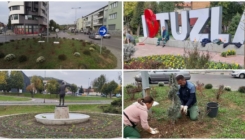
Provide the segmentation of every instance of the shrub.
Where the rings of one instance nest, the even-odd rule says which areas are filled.
[[[22,54],[19,58],[19,62],[22,63],[20,62],[24,62],[28,60],[27,56],[23,55]]]
[[[74,38],[71,39],[74,40]]]
[[[121,107],[122,105],[122,98],[118,98],[120,99],[117,99],[111,102],[112,107],[113,106],[116,106]]]
[[[25,40],[25,38],[22,38],[22,40]]]
[[[73,55],[77,57],[80,57],[80,53],[79,52],[75,52]]]
[[[37,58],[36,62],[39,63],[43,63],[45,60],[46,59],[42,56],[41,56]]]
[[[127,88],[133,88],[134,86],[130,84],[125,87]]]
[[[10,40],[10,42],[14,42],[16,40]]]
[[[134,46],[131,44],[124,44],[124,60],[126,60],[126,61],[131,59],[131,57],[135,52],[136,51]]]
[[[241,93],[245,93],[245,86],[240,86],[242,87],[239,87],[238,91]]]
[[[158,86],[161,87],[165,86],[164,85],[164,82],[158,82]]]
[[[5,56],[6,55],[2,52],[0,52],[0,58],[4,58]]]
[[[121,107],[115,107],[111,105],[109,106],[103,106],[102,108],[104,113],[110,113],[121,114],[122,112],[122,111]]]
[[[87,55],[91,55],[91,54],[89,50],[85,50],[84,49],[83,54]]]
[[[89,49],[90,51],[94,51],[95,49],[91,47]]]
[[[66,37],[63,37],[63,39],[66,39]]]
[[[231,87],[227,86],[226,87],[225,85],[224,90],[229,91],[231,91]]]
[[[9,54],[5,56],[4,59],[4,60],[9,61],[10,61],[16,58],[17,57],[13,54]]]
[[[212,89],[213,87],[213,85],[211,84],[206,84],[205,87],[205,89]]]
[[[223,57],[227,57],[227,52],[222,52],[221,55]]]
[[[227,50],[229,51],[222,52],[221,55],[222,57],[226,57],[231,55],[235,55],[236,54],[235,50]]]
[[[0,46],[4,45],[2,44],[4,43],[0,43]]]
[[[67,59],[66,55],[64,54],[62,54],[58,56],[58,59],[63,61]]]
[[[8,44],[10,42],[5,42],[5,44]]]

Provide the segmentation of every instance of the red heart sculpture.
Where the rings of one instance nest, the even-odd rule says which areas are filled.
[[[153,38],[156,36],[159,30],[159,23],[156,19],[156,15],[154,14],[152,10],[148,9],[147,8],[144,12],[146,22],[148,29],[148,37]]]

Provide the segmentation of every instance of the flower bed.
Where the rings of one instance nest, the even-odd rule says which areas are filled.
[[[177,55],[179,56],[171,55],[155,55],[153,56],[148,56],[144,57],[134,58],[129,61],[124,63],[124,69],[167,69],[171,68],[178,69],[185,69],[186,67],[186,65],[183,56]],[[209,61],[207,64],[206,63],[208,69],[241,69],[242,67],[238,64],[235,63],[231,64],[226,63]],[[204,69],[202,68],[194,68],[197,69]]]
[[[222,52],[221,55],[223,57],[231,56],[232,55],[236,55],[236,54],[235,50],[227,50],[229,51]]]

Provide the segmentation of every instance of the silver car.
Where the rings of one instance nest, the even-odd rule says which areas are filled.
[[[231,76],[235,78],[239,78],[244,79],[245,77],[245,70],[234,70],[231,72]]]
[[[189,71],[179,70],[163,70],[161,71],[148,71],[149,78],[149,82],[150,84],[161,81],[165,81],[168,82],[171,74],[173,74],[177,76],[178,75],[183,75],[186,80],[190,80],[191,78],[190,72]],[[135,81],[140,82],[142,81],[141,74],[139,74],[135,76]]]

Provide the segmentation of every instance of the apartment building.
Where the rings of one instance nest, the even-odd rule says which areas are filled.
[[[42,31],[47,27],[47,18],[49,13],[48,11],[48,7],[49,3],[45,1],[8,1],[8,6],[10,13],[9,11],[9,16],[11,20],[11,25],[14,33],[17,34],[37,34]]]
[[[107,15],[108,13],[107,27],[109,31],[113,31],[117,30],[118,31],[122,31],[122,2],[117,1],[111,2],[111,0],[108,4],[108,11]]]
[[[83,18],[78,18],[80,19],[77,19],[76,23],[76,27],[79,31],[80,30],[83,28]]]

